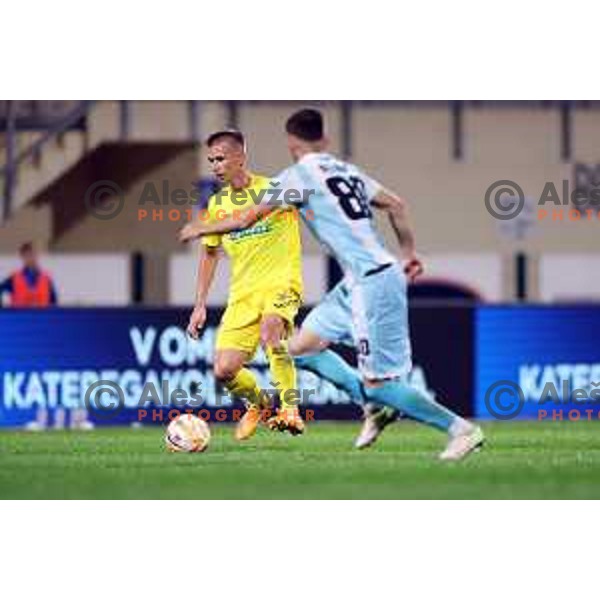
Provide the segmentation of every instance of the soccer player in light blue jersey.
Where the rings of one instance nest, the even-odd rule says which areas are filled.
[[[291,115],[286,124],[288,147],[295,163],[276,177],[277,186],[284,190],[309,190],[310,193],[282,195],[287,200],[296,202],[308,228],[341,265],[345,275],[342,281],[313,309],[289,343],[289,351],[295,358],[299,367],[308,369],[332,381],[369,406],[389,407],[384,411],[368,410],[365,425],[356,443],[359,448],[371,444],[398,412],[447,433],[450,439],[440,456],[441,460],[459,460],[483,444],[484,437],[480,428],[457,415],[407,383],[406,378],[412,367],[408,321],[407,282],[421,272],[422,266],[416,254],[414,236],[408,218],[406,202],[379,184],[357,167],[327,153],[328,142],[321,113],[309,108]],[[267,199],[256,209],[251,209],[236,219],[226,219],[214,224],[198,223],[188,227],[186,239],[244,228],[273,208]],[[380,209],[388,214],[402,252],[401,263],[385,248],[373,225],[372,208]],[[352,344],[358,352],[358,372],[327,347],[334,342]]]

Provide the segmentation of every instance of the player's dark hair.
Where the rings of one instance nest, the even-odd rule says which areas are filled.
[[[246,144],[244,135],[240,131],[233,129],[227,129],[225,130],[221,130],[213,133],[206,139],[206,144],[209,148],[222,138],[229,138],[233,140],[238,144],[245,150]]]
[[[312,109],[303,109],[290,116],[286,123],[286,132],[305,141],[314,142],[321,140],[324,135],[324,126],[322,114],[318,110]]]

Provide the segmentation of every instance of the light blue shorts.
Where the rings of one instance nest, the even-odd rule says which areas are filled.
[[[330,342],[354,346],[357,350],[359,368],[364,378],[378,379],[407,376],[412,367],[411,349],[409,333],[406,278],[398,265],[395,264],[378,273],[352,280],[347,277],[335,286],[309,314],[302,324],[302,328],[310,330],[321,338]]]

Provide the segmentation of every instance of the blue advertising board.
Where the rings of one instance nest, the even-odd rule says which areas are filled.
[[[600,306],[523,306],[481,307],[476,311],[475,338],[476,356],[475,415],[480,418],[491,418],[506,420],[517,418],[567,420],[598,418],[600,403]]]
[[[221,310],[209,311],[207,324],[198,342],[190,339],[184,333],[190,311],[174,309],[57,309],[42,310],[0,310],[0,425],[19,426],[33,419],[38,408],[55,409],[88,408],[92,421],[107,423],[122,423],[134,421],[166,421],[169,407],[190,408],[214,412],[221,409],[219,420],[229,420],[235,403],[215,381],[212,366],[216,328]],[[300,373],[299,389],[313,391],[308,402],[313,408],[326,408],[340,404],[346,407],[347,416],[352,416],[355,409],[346,394],[309,373]],[[273,391],[264,354],[260,351],[251,365],[262,389]],[[86,393],[91,390],[93,394],[85,403]]]
[[[206,326],[199,341],[190,340],[185,334],[190,309],[78,309],[54,308],[42,310],[0,309],[0,426],[22,426],[33,419],[38,409],[70,409],[87,407],[92,421],[103,424],[121,424],[133,422],[163,422],[169,419],[169,409],[204,411],[200,416],[218,420],[231,420],[242,405],[233,401],[215,380],[213,369],[213,351],[217,327],[222,311],[215,309],[209,311]],[[416,359],[410,379],[416,386],[429,390],[438,388],[443,401],[467,402],[471,395],[471,348],[456,348],[449,354],[435,335],[455,337],[457,344],[470,344],[472,316],[468,310],[460,309],[459,314],[449,308],[411,310],[412,328]],[[343,392],[308,371],[298,371],[298,385],[304,410],[312,410],[315,419],[338,419],[359,418],[361,409]],[[260,351],[250,365],[262,390],[274,391],[264,353]],[[353,360],[352,352],[344,355]]]
[[[221,310],[209,310],[206,328],[198,341],[189,340],[185,333],[189,309],[54,309],[42,310],[0,310],[0,426],[22,426],[33,419],[38,409],[74,408],[92,405],[91,420],[103,424],[167,421],[170,408],[210,411],[210,418],[230,421],[241,404],[234,402],[214,379],[213,350]],[[557,410],[561,420],[572,420],[567,411],[578,410],[582,419],[592,410],[595,418],[600,418],[600,306],[498,306],[494,307],[414,306],[409,310],[415,367],[411,375],[411,383],[433,394],[438,400],[463,415],[504,420],[519,418],[552,418]],[[357,419],[361,412],[346,394],[313,374],[299,370],[298,382],[303,408],[312,410],[315,419]],[[262,389],[274,391],[264,354],[260,351],[250,365]],[[112,382],[118,389],[95,388],[99,382]],[[342,350],[344,357],[353,362],[353,352]],[[93,389],[94,393],[85,404],[86,394]]]

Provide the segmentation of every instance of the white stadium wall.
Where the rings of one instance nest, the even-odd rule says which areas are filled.
[[[559,190],[563,180],[573,180],[573,163],[600,164],[600,109],[576,107],[572,116],[572,163],[561,160],[561,118],[558,108],[530,108],[519,105],[467,105],[462,112],[462,156],[458,161],[453,155],[453,120],[448,103],[417,104],[379,103],[354,103],[350,115],[351,159],[376,178],[410,200],[419,250],[431,258],[428,273],[434,277],[457,276],[454,264],[466,269],[470,286],[483,290],[485,299],[506,301],[514,298],[514,253],[525,252],[529,258],[529,287],[531,300],[548,300],[562,286],[560,268],[547,270],[547,255],[590,254],[600,251],[599,235],[600,221],[538,220],[536,203],[546,182],[553,181]],[[18,213],[0,232],[0,252],[11,253],[24,241],[35,238],[40,249],[55,252],[143,252],[150,266],[146,283],[152,287],[145,299],[154,304],[189,301],[188,283],[178,283],[168,267],[171,257],[176,265],[181,250],[175,240],[176,222],[139,222],[134,213],[125,212],[110,225],[85,217],[58,239],[52,239],[53,223],[46,206],[36,208],[29,206]],[[325,112],[333,151],[341,153],[343,144],[343,120],[340,102],[238,102],[234,110],[225,102],[210,101],[198,103],[197,135],[201,139],[214,130],[226,127],[234,119],[247,136],[251,168],[273,176],[289,163],[283,128],[288,114],[305,105],[317,105]],[[130,102],[130,136],[132,141],[189,141],[189,106],[187,102],[136,102]],[[485,192],[493,182],[505,179],[516,181],[533,203],[532,227],[527,238],[516,241],[505,234],[505,227],[489,215],[484,204]],[[208,175],[205,150],[200,146],[183,154],[144,177],[158,182],[167,178],[175,185],[185,187],[193,178]],[[119,138],[119,103],[101,101],[95,105],[88,135],[91,148],[101,140]],[[303,231],[304,250],[310,265],[325,264],[320,247],[309,233]],[[395,239],[386,219],[377,218],[386,242],[394,249]],[[145,181],[140,181],[125,191],[128,204],[139,194]],[[581,260],[574,261],[570,277],[585,277]],[[495,256],[493,269],[464,266],[485,264]],[[180,277],[195,280],[195,268]],[[582,285],[582,292],[590,293],[589,284]],[[451,257],[462,257],[457,263]]]
[[[504,269],[502,256],[498,254],[488,253],[472,254],[466,253],[460,254],[432,254],[423,256],[427,270],[420,281],[425,284],[429,281],[434,281],[451,283],[471,290],[482,300],[490,302],[499,302],[503,300],[504,277]]]
[[[548,253],[541,256],[539,262],[539,294],[541,300],[547,302],[600,301],[600,253],[592,254],[570,254]]]

